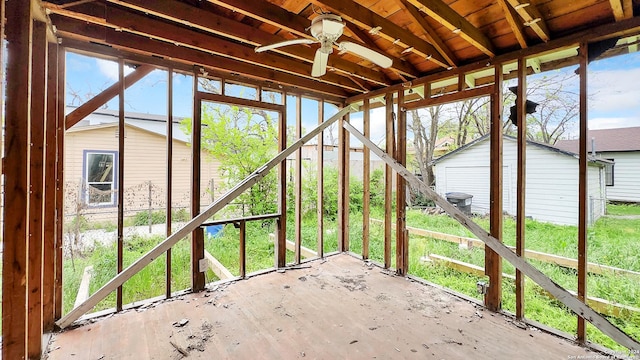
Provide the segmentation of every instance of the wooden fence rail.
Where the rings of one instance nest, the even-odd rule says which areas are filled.
[[[460,244],[468,248],[476,247],[483,249],[485,246],[483,242],[477,239],[438,232],[407,226],[408,233],[416,235]],[[547,263],[553,264],[567,268],[577,269],[578,265],[578,260],[557,255],[540,252],[532,250],[525,250],[525,257]],[[640,272],[589,262],[587,269],[589,273],[598,274],[611,274],[637,276],[640,277]],[[370,222],[382,224],[382,220],[374,219]],[[514,251],[514,246],[507,246]],[[395,228],[395,223],[391,225]]]
[[[604,315],[618,317],[625,315],[627,316],[635,314],[640,314],[640,308],[636,308],[631,306],[615,303],[601,298],[593,297],[587,297],[587,304],[599,313]],[[481,277],[485,276],[483,267],[442,256],[434,254],[429,254],[428,258],[435,263],[444,266],[466,273]],[[538,291],[548,297],[553,298],[553,295],[539,287],[536,287]],[[503,273],[502,277],[514,281],[516,276]],[[568,292],[575,294],[572,290]]]

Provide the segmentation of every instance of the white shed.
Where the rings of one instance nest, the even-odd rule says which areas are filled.
[[[578,155],[546,144],[528,141],[526,160],[526,192],[525,215],[539,221],[570,225],[578,225]],[[443,196],[450,192],[460,192],[472,195],[472,212],[485,214],[489,211],[490,167],[490,142],[488,136],[484,136],[433,161],[436,186],[436,192]],[[515,138],[505,135],[503,145],[503,208],[504,212],[515,216],[517,203],[516,194],[517,172],[517,143]],[[606,202],[605,169],[606,161],[589,158],[588,171],[588,207],[589,221],[592,223],[605,213]]]

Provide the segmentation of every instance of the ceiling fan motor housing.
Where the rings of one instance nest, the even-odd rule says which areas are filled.
[[[321,43],[321,51],[325,53],[329,54],[333,51],[332,45],[343,33],[344,24],[342,21],[341,17],[333,14],[322,14],[313,19],[310,29],[311,34]]]

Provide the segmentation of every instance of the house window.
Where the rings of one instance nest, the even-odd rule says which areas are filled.
[[[614,186],[614,159],[606,159],[612,162],[611,164],[606,164],[605,169],[605,182],[606,186]]]
[[[87,205],[92,206],[110,206],[115,205],[115,178],[116,152],[100,151],[84,151],[84,165],[85,193],[85,200]]]

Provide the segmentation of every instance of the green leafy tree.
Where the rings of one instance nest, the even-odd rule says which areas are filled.
[[[277,154],[278,132],[278,118],[269,112],[242,107],[225,105],[205,105],[202,115],[202,131],[201,144],[203,150],[220,163],[221,176],[224,180],[223,188],[230,189],[249,175]],[[255,215],[273,212],[277,211],[277,175],[276,171],[270,171],[263,179],[239,196],[238,201],[245,205],[251,215]],[[184,119],[181,124],[182,130],[187,134],[192,134],[192,119]]]

